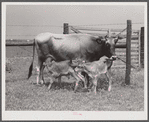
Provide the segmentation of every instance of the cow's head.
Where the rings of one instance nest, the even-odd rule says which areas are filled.
[[[105,55],[110,58],[114,60],[116,60],[115,47],[115,46],[118,41],[119,37],[117,38],[109,37],[105,37]]]

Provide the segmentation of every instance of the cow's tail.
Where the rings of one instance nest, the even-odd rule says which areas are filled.
[[[29,68],[28,79],[31,77],[33,68],[33,64],[35,55],[35,40],[34,38],[33,49],[33,57],[32,62]]]

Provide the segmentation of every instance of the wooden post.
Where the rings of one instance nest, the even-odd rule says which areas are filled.
[[[141,27],[141,32],[140,36],[141,34],[140,41],[140,58],[141,68],[145,67],[144,66],[144,27]]]
[[[126,46],[126,69],[125,80],[125,84],[128,85],[130,84],[130,80],[131,68],[131,37],[132,29],[131,24],[131,20],[127,20],[127,31]]]
[[[139,33],[141,33],[139,29],[138,36],[139,49],[138,47],[139,54],[139,60],[138,58],[139,62],[139,66],[141,69],[141,40],[140,42],[141,38],[141,34]]]
[[[69,34],[69,24],[68,23],[64,23],[64,27],[63,25],[64,29],[63,34]]]

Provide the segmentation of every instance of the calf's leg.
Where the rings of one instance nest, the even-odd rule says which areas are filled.
[[[41,82],[40,80],[41,84],[45,84],[44,78],[43,75],[43,71],[45,67],[45,66],[44,64],[41,68]]]
[[[87,86],[89,82],[89,78],[87,74],[84,72],[82,72],[82,76],[83,75],[85,79],[84,84],[84,88],[87,89]],[[82,79],[82,78],[81,77],[81,79]]]
[[[76,80],[74,91],[75,92],[76,92],[78,85],[78,84],[80,80],[81,79],[83,78],[79,78],[79,77],[72,68],[69,68],[69,72]],[[85,82],[84,80],[83,82]]]
[[[48,89],[49,91],[54,81],[54,78],[52,77],[50,77],[50,83],[48,87]]]
[[[107,78],[109,82],[108,92],[109,91],[111,91],[112,80],[111,79],[111,70],[109,69],[106,74]]]
[[[76,80],[74,91],[75,93],[78,87],[78,84],[80,80],[80,78],[75,75],[77,74],[73,73],[72,74],[72,75]]]

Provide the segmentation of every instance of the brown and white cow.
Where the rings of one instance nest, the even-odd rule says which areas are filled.
[[[42,33],[36,36],[34,40],[33,53],[33,59],[29,69],[28,79],[32,75],[33,63],[34,58],[35,54],[35,48],[36,46],[38,57],[38,62],[37,71],[39,72],[37,78],[37,85],[40,81],[40,83],[44,83],[43,74],[43,70],[44,70],[43,66],[43,62],[46,62],[44,61],[52,55],[56,62],[58,62],[68,60],[75,60],[76,58],[79,59],[87,61],[85,62],[90,62],[99,60],[101,57],[105,55],[110,58],[111,57],[115,58],[115,46],[118,40],[118,38],[109,38],[101,39],[100,37],[94,36],[87,34],[56,34],[50,33],[46,32],[48,33]],[[52,63],[52,59],[51,57],[51,61]]]

